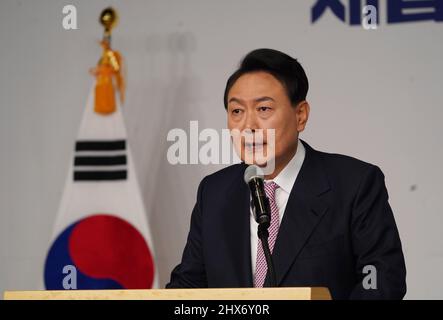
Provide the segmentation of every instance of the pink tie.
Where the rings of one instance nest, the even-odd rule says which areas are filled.
[[[268,228],[269,234],[269,247],[272,254],[274,246],[276,240],[279,228],[279,213],[277,205],[275,199],[275,191],[279,186],[274,182],[265,182],[265,191],[270,203],[271,213],[271,223],[269,229]],[[258,239],[256,266],[256,270],[254,282],[254,287],[263,287],[267,272],[267,265],[261,241],[262,240]]]

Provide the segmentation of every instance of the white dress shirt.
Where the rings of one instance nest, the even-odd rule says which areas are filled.
[[[296,153],[290,161],[280,173],[272,180],[265,180],[265,182],[273,181],[280,187],[276,189],[275,197],[279,213],[280,225],[282,220],[289,196],[305,158],[305,148],[299,139],[298,143]],[[251,254],[252,266],[252,274],[255,279],[255,277],[257,250],[258,238],[257,233],[258,225],[254,218],[254,214],[251,207],[250,224]]]

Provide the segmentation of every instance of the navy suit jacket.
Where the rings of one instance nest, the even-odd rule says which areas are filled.
[[[303,141],[306,151],[305,159],[290,194],[272,254],[276,272],[278,286],[314,286],[328,287],[334,299],[402,299],[406,291],[406,270],[400,239],[392,211],[388,202],[388,195],[384,181],[384,175],[378,167],[347,156],[316,151]],[[172,272],[167,288],[217,288],[252,287],[250,228],[250,192],[243,179],[246,164],[238,164],[226,168],[204,178],[199,185],[196,205],[192,213],[190,229],[181,262]],[[371,274],[370,289],[365,289],[363,278]],[[376,272],[372,269],[363,273],[364,266],[374,265]],[[269,273],[264,285],[269,284]]]

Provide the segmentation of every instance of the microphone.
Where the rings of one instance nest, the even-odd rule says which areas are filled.
[[[271,215],[271,211],[269,201],[264,190],[264,177],[263,172],[261,168],[255,165],[251,165],[246,168],[244,175],[244,179],[245,183],[249,186],[252,197],[252,200],[255,210],[253,210],[255,219],[258,224],[267,230],[270,225]]]
[[[255,165],[251,165],[246,168],[244,175],[244,181],[249,187],[252,198],[254,217],[258,225],[257,235],[261,241],[267,264],[270,278],[270,287],[277,287],[275,270],[268,242],[269,234],[268,230],[271,220],[271,212],[269,200],[266,195],[264,188],[264,175],[262,169]]]

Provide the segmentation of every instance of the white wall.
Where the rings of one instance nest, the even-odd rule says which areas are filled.
[[[166,160],[166,133],[173,128],[189,129],[189,120],[199,120],[200,128],[225,128],[225,119],[222,98],[225,82],[244,54],[255,48],[268,47],[281,50],[299,59],[305,68],[311,84],[308,97],[312,108],[309,125],[302,137],[319,150],[348,154],[379,165],[385,173],[391,202],[402,238],[408,271],[408,298],[442,298],[443,240],[441,235],[443,205],[441,201],[443,176],[442,125],[443,24],[433,22],[424,22],[387,25],[383,22],[377,31],[368,31],[343,24],[328,11],[314,26],[310,21],[311,1],[232,0],[100,1],[1,0],[0,8],[0,291],[8,289],[40,289],[42,284],[43,266],[80,119],[92,79],[87,70],[96,64],[100,53],[97,43],[103,33],[96,19],[105,6],[114,5],[120,13],[120,23],[114,33],[113,46],[122,52],[128,64],[128,97],[124,112],[145,204],[150,219],[162,286],[167,282],[171,269],[180,260],[198,184],[202,177],[220,167],[199,165],[171,166]],[[66,31],[62,27],[62,7],[71,3],[77,7],[79,30]],[[382,5],[381,19],[385,21],[386,13]]]

